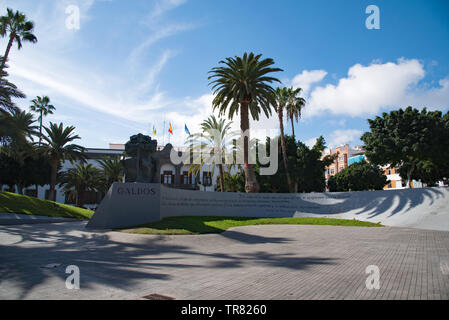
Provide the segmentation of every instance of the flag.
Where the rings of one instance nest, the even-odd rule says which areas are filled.
[[[169,123],[169,128],[168,132],[173,135],[173,129],[171,123]]]
[[[187,125],[185,123],[185,130],[186,134],[190,136],[191,135],[189,130],[188,129]]]
[[[157,133],[155,128],[153,124],[153,135],[156,135]]]

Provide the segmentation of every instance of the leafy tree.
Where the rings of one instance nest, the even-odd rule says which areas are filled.
[[[214,94],[213,106],[214,110],[218,109],[220,115],[228,114],[229,119],[232,120],[233,116],[240,113],[240,128],[243,133],[248,133],[249,129],[249,114],[254,120],[258,120],[262,110],[267,117],[271,116],[272,109],[276,104],[273,93],[274,89],[269,85],[274,82],[281,82],[276,78],[269,76],[270,73],[282,71],[282,69],[269,67],[275,63],[271,58],[261,60],[261,55],[254,55],[254,53],[244,53],[242,57],[230,57],[220,62],[223,66],[213,68],[210,72],[212,75],[208,78]],[[257,182],[253,166],[249,164],[248,158],[249,140],[249,136],[244,136],[244,158],[245,188],[246,192],[258,192],[260,188]]]
[[[321,160],[322,151],[325,149],[325,141],[323,137],[318,138],[316,144],[311,148],[307,147],[304,143],[297,141],[291,136],[285,135],[286,147],[286,151],[289,163],[291,168],[292,178],[295,184],[295,192],[322,192],[325,188],[325,182],[324,173],[325,167],[335,160],[335,156],[328,156]],[[260,176],[261,186],[261,192],[281,193],[288,192],[288,187],[283,166],[279,166],[277,173],[271,176]],[[269,150],[270,140],[267,140],[265,147]],[[280,157],[280,151],[277,156]]]
[[[52,166],[50,182],[50,200],[55,201],[56,196],[55,189],[57,178],[58,167],[63,160],[69,160],[72,162],[75,160],[84,160],[84,148],[76,144],[70,144],[75,140],[80,139],[80,136],[74,134],[75,127],[71,126],[64,128],[62,122],[58,125],[50,122],[49,128],[45,127],[44,128],[48,136],[43,136],[45,143],[42,147],[43,152],[49,156],[51,160],[51,166]]]
[[[71,168],[66,171],[61,173],[60,178],[60,185],[64,187],[65,193],[75,195],[75,193],[77,197],[76,205],[80,207],[84,206],[86,192],[91,191],[97,191],[100,185],[103,178],[100,170],[91,164],[77,164],[75,168]]]
[[[37,42],[36,36],[32,33],[34,28],[34,23],[31,21],[27,21],[25,15],[19,11],[13,12],[13,10],[7,7],[7,14],[0,17],[0,34],[2,37],[9,36],[7,47],[0,66],[0,76],[2,76],[2,71],[3,71],[10,52],[10,50],[14,42],[16,42],[19,50],[22,48],[22,41],[26,41],[34,43]]]
[[[52,114],[55,109],[55,107],[54,106],[50,104],[50,99],[47,95],[42,97],[38,96],[30,102],[34,103],[30,106],[30,110],[40,115],[38,117],[37,121],[38,120],[40,124],[39,129],[39,145],[41,144],[42,138],[42,125],[43,117],[49,115],[47,114]]]
[[[351,165],[330,178],[328,182],[329,189],[331,192],[340,191],[352,191],[375,190],[382,190],[387,183],[387,179],[380,168],[373,164],[362,161]]]
[[[371,131],[364,134],[360,139],[365,143],[366,155],[370,162],[377,165],[389,165],[400,168],[401,175],[407,178],[409,187],[412,179],[424,178],[419,174],[426,171],[425,167],[430,168],[429,163],[442,166],[449,162],[449,127],[443,118],[441,111],[427,111],[425,108],[420,111],[411,107],[404,109],[394,110],[389,113],[383,113],[382,117],[377,117],[373,120],[368,120]],[[432,172],[441,178],[442,172],[438,173],[434,171]]]
[[[18,194],[23,194],[23,189],[31,185],[44,185],[49,183],[51,167],[49,159],[46,157],[37,153],[27,155],[21,159],[16,158],[10,153],[4,150],[0,154],[0,185],[5,184],[11,186],[17,185]]]
[[[227,192],[245,192],[245,177],[243,172],[239,172],[234,174],[230,174],[229,172],[225,172],[224,175],[224,191]],[[221,185],[217,183],[217,191],[221,191]],[[217,181],[221,178],[217,177]]]
[[[292,131],[292,136],[295,137],[294,128],[294,120],[297,122],[301,117],[303,108],[304,108],[306,103],[305,99],[299,96],[301,93],[302,89],[301,88],[293,89],[292,87],[288,89],[288,100],[286,105],[287,115],[287,119],[290,119],[291,123]]]

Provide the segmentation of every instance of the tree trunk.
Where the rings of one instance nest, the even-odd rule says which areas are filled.
[[[43,114],[43,110],[41,110],[40,119],[40,127],[39,142],[39,146],[41,146],[42,136],[42,128]]]
[[[49,200],[54,201],[56,201],[56,195],[55,190],[57,175],[58,164],[59,162],[57,158],[55,157],[53,157],[51,161],[51,170],[50,189]]]
[[[295,137],[294,128],[293,115],[290,120],[291,120],[292,131],[292,135],[294,139]]]
[[[253,165],[248,163],[249,155],[249,103],[240,103],[241,123],[240,125],[242,133],[248,132],[248,136],[244,136],[244,161],[245,183],[245,191],[248,193],[255,193],[259,192],[260,188],[256,178]]]
[[[278,109],[278,113],[280,128],[281,142],[281,146],[283,158],[284,167],[286,172],[287,184],[288,184],[289,192],[292,193],[294,192],[294,187],[291,180],[290,174],[288,168],[288,160],[286,150],[285,140],[284,136],[283,117],[283,108],[281,104],[279,104]]]
[[[2,63],[0,67],[0,78],[3,71],[7,60],[15,37],[15,32],[11,33],[9,41],[7,46],[6,51],[4,55]]]
[[[221,164],[219,164],[219,170],[220,180],[220,184],[221,192],[225,192],[224,185],[224,172],[223,165]]]
[[[84,204],[84,194],[85,194],[84,190],[80,190],[78,191],[77,192],[77,205],[78,207],[82,207]]]

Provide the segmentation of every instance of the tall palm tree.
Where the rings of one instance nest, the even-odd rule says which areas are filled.
[[[222,192],[224,192],[224,167],[226,151],[231,133],[230,131],[232,122],[228,122],[224,119],[218,119],[213,115],[200,124],[203,133],[195,133],[188,137],[188,140],[193,147],[193,151],[195,159],[188,170],[196,175],[204,165],[207,159],[204,159],[204,151],[209,148],[212,149],[210,156],[218,160],[220,187]]]
[[[84,149],[82,146],[75,144],[68,144],[80,138],[79,136],[74,134],[75,127],[71,126],[64,128],[62,122],[58,125],[50,122],[50,127],[43,127],[47,134],[47,136],[44,135],[43,138],[46,143],[42,147],[43,151],[50,157],[52,170],[50,180],[50,200],[55,201],[56,197],[55,190],[58,167],[62,160],[69,160],[72,162],[76,160],[85,160]]]
[[[219,109],[219,115],[225,115],[227,111],[230,120],[240,111],[240,126],[242,133],[249,133],[249,113],[254,120],[259,120],[259,116],[262,110],[268,118],[271,114],[271,109],[276,103],[273,95],[274,89],[269,85],[273,82],[281,82],[276,78],[267,75],[274,72],[283,71],[282,69],[269,67],[275,63],[271,58],[261,60],[261,54],[255,55],[252,53],[244,53],[242,57],[229,57],[219,62],[226,66],[215,67],[210,72],[212,75],[208,77],[215,97],[213,101],[213,109]],[[257,182],[253,166],[248,163],[248,156],[249,134],[244,139],[244,158],[245,188],[246,192],[258,192],[261,188]]]
[[[7,14],[0,17],[0,34],[3,38],[9,33],[9,39],[7,47],[4,55],[2,61],[0,68],[0,77],[2,76],[2,72],[4,68],[10,52],[12,46],[14,42],[16,42],[19,50],[22,48],[22,41],[26,41],[34,43],[37,42],[36,36],[32,33],[34,28],[34,23],[31,21],[27,21],[25,15],[19,11],[13,12],[13,10],[7,7]]]
[[[85,195],[87,191],[97,191],[99,187],[102,176],[100,170],[91,164],[77,164],[75,168],[71,168],[61,174],[60,181],[60,185],[63,186],[66,194],[76,194],[77,198],[76,205],[80,207],[84,206],[85,199]]]
[[[288,91],[288,100],[286,104],[287,115],[287,119],[291,119],[292,133],[293,139],[295,136],[294,129],[294,125],[293,121],[295,120],[297,122],[301,117],[302,113],[302,109],[305,107],[306,101],[305,99],[299,96],[300,95],[302,90],[301,88],[293,89],[293,87],[287,89]]]
[[[39,133],[39,145],[41,144],[42,138],[42,127],[43,117],[48,115],[49,114],[53,114],[53,112],[56,108],[52,105],[50,103],[50,99],[47,95],[42,97],[38,96],[30,102],[34,103],[30,106],[30,110],[40,115],[38,117],[39,124],[40,122]]]
[[[123,166],[120,160],[120,156],[115,156],[117,157],[108,158],[97,160],[101,167],[105,183],[104,187],[101,191],[105,194],[113,183],[116,182],[122,181],[123,177]]]
[[[285,87],[282,88],[278,87],[274,93],[275,98],[277,102],[277,110],[279,121],[280,129],[281,147],[283,159],[284,166],[286,174],[287,182],[289,189],[290,193],[294,193],[294,186],[290,174],[288,167],[288,160],[286,151],[286,147],[284,133],[283,116],[284,108],[289,101],[290,96],[289,93],[289,89]]]

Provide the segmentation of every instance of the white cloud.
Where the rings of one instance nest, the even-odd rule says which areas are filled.
[[[327,143],[328,147],[333,148],[346,144],[352,145],[350,144],[352,144],[360,138],[363,133],[362,131],[353,129],[348,129],[346,130],[336,130],[329,134],[326,138]]]
[[[168,11],[173,9],[185,3],[188,0],[160,0],[155,3],[154,7],[149,16],[150,21],[159,17]]]
[[[327,72],[323,70],[313,70],[309,71],[304,69],[302,73],[297,75],[292,79],[291,84],[294,88],[302,88],[304,94],[307,95],[312,85],[316,83],[321,82],[327,74]]]
[[[431,87],[430,84],[422,81],[426,74],[423,64],[416,59],[406,59],[402,58],[394,62],[383,63],[379,60],[375,60],[368,66],[357,64],[349,68],[347,76],[338,80],[336,85],[331,84],[316,86],[328,74],[323,70],[305,70],[300,74],[296,75],[291,82],[293,86],[303,88],[306,94],[307,105],[304,111],[304,118],[307,119],[313,116],[332,114],[366,117],[374,115],[389,109],[410,106],[418,108],[425,107],[429,109],[436,109],[443,110],[449,108],[449,77],[439,80],[437,86]]]

